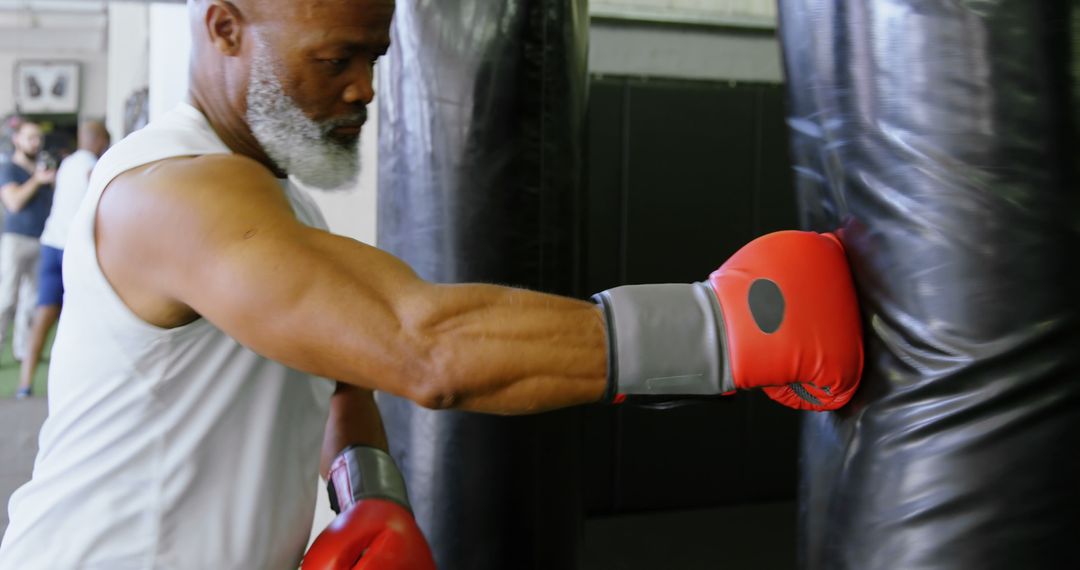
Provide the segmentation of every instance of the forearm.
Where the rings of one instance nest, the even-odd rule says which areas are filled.
[[[592,303],[525,290],[491,285],[435,285],[419,282],[401,288],[391,301],[381,308],[368,307],[367,313],[346,303],[326,316],[320,331],[326,343],[309,349],[337,355],[319,361],[328,368],[318,373],[349,383],[402,396],[434,409],[456,409],[501,414],[524,414],[599,401],[607,389],[607,337],[600,312]],[[394,322],[393,329],[380,334],[361,333],[357,330],[373,325],[381,311],[387,311],[383,317]]]
[[[591,303],[519,289],[487,285],[432,286],[432,303],[435,307],[417,327],[428,346],[436,399],[432,406],[508,414],[530,413],[598,401],[607,388],[607,353],[606,336],[600,311]]]
[[[322,447],[320,470],[323,476],[327,477],[330,464],[339,453],[350,445],[363,445],[388,450],[386,437],[380,414],[370,390],[339,382],[330,403],[330,410]]]
[[[26,204],[36,193],[40,187],[40,183],[35,178],[31,178],[22,184],[9,184],[0,189],[0,199],[8,210],[12,212],[19,212]]]

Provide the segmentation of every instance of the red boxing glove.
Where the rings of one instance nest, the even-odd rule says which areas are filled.
[[[838,408],[848,402],[858,385],[863,367],[862,332],[855,291],[843,247],[835,235],[784,230],[761,237],[742,248],[710,276],[709,280],[720,302],[727,336],[727,357],[735,387],[740,389],[763,388],[769,397],[792,408],[817,410]]]
[[[737,389],[763,388],[776,401],[797,409],[833,410],[847,403],[859,384],[863,362],[861,323],[854,287],[842,245],[834,235],[785,230],[764,236],[746,245],[711,275],[708,283],[622,286],[595,296],[603,311],[608,334],[609,359],[609,398],[617,401],[626,395],[679,396],[727,394]]]
[[[319,535],[303,559],[301,570],[434,570],[436,566],[431,552],[411,513],[398,503],[380,499],[364,499],[342,513]]]
[[[340,514],[316,539],[303,559],[302,570],[432,570],[436,568],[432,553],[411,512],[403,479],[389,454],[379,449],[365,446],[352,446],[341,452],[330,466],[328,489],[332,508]]]

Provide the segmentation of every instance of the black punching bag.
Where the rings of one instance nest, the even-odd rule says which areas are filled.
[[[583,168],[581,161],[586,85],[587,12],[585,0],[398,0],[393,26],[390,56],[379,66],[379,119],[378,246],[406,260],[424,279],[445,283],[495,282],[569,295],[576,294],[575,253]],[[499,417],[423,409],[405,400],[379,395],[393,455],[405,474],[412,505],[441,570],[576,569],[582,522],[579,411],[572,410],[529,417]]]
[[[806,415],[801,445],[800,566],[807,569],[882,570],[1080,569],[1080,282],[1080,220],[1076,119],[1080,2],[1065,0],[780,0],[781,32],[791,106],[790,124],[803,221],[814,230],[842,228],[866,317],[867,361],[862,385],[852,405],[838,413]]]

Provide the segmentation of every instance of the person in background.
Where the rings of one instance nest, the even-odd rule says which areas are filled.
[[[20,296],[36,296],[37,264],[40,251],[40,237],[51,208],[56,169],[43,151],[44,135],[39,124],[24,120],[12,138],[15,150],[11,162],[0,168],[0,200],[3,204],[5,216],[3,231],[0,235],[0,348],[4,345],[8,331],[13,323]],[[29,327],[30,313],[21,311],[17,320],[12,348],[17,361],[24,354],[26,331]]]
[[[40,360],[42,350],[46,337],[59,318],[63,299],[62,258],[69,225],[85,194],[91,173],[98,159],[109,148],[110,136],[103,123],[94,119],[80,125],[78,133],[78,150],[62,161],[56,175],[55,191],[51,211],[41,236],[41,246],[38,281],[38,301],[21,367],[20,384],[16,394],[17,400],[29,397],[32,392],[32,380]]]

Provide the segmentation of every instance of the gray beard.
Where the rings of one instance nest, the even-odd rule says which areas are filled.
[[[353,116],[322,122],[310,120],[284,91],[265,52],[259,49],[253,58],[247,93],[247,122],[256,140],[270,159],[280,168],[305,185],[324,190],[351,190],[356,184],[360,169],[359,140],[344,144],[329,137],[330,130],[342,124],[360,122],[363,117]]]

